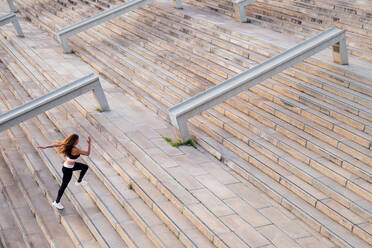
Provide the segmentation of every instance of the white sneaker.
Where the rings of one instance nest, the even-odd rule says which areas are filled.
[[[60,210],[62,210],[64,208],[62,204],[60,203],[58,203],[54,201],[52,204],[53,206]]]
[[[89,183],[87,181],[83,180],[80,182],[76,181],[75,184],[76,185],[86,185]]]

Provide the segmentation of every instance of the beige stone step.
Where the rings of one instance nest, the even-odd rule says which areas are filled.
[[[3,183],[0,186],[1,187],[0,202],[1,202],[0,207],[0,243],[0,247],[9,248],[13,248],[30,247],[30,244],[26,244],[23,239],[22,234],[18,228],[16,221],[13,218],[12,212],[8,205],[7,201],[3,194]],[[3,176],[8,175],[10,178],[11,176],[4,164],[4,160],[1,160],[1,173]]]
[[[276,77],[280,83],[276,82],[272,85],[279,85],[278,89],[282,89],[287,92],[286,96],[290,97],[296,100],[300,99],[302,104],[307,105],[311,107],[313,106],[322,111],[322,113],[332,117],[339,121],[343,122],[361,131],[368,133],[369,128],[370,130],[371,123],[368,119],[358,116],[359,112],[363,107],[359,105],[353,103],[345,104],[343,99],[337,96],[321,90],[320,88],[303,83],[301,81],[282,75]],[[367,97],[365,103],[368,108],[369,98],[371,97]],[[358,102],[363,103],[363,99]]]
[[[239,101],[236,101],[237,106],[246,105],[245,101],[252,103],[256,106],[277,117],[291,124],[300,128],[303,130],[305,125],[303,123],[309,124],[305,119],[286,109],[278,105],[273,102],[265,100],[250,92],[247,92],[245,98],[243,102],[239,104]],[[347,154],[340,151],[336,152],[335,148],[329,149],[330,145],[327,145],[323,148],[319,147],[322,151],[326,152],[328,151],[333,157],[338,159],[333,161],[341,166],[362,177],[367,181],[371,181],[371,174],[370,169],[367,164],[363,163]],[[339,135],[330,132],[326,129],[315,123],[311,123],[313,127],[309,129],[310,133],[315,134],[317,138],[322,138],[324,142],[332,144]],[[294,130],[293,127],[289,128],[278,128],[277,126],[277,130],[292,139],[305,146],[307,134],[302,138],[299,136],[297,136],[297,131],[293,132],[290,130]],[[326,143],[321,143],[313,143],[311,144],[320,145],[324,144]],[[270,121],[265,123],[272,123],[271,118],[272,117],[268,117]],[[252,116],[257,119],[257,114]],[[277,124],[272,124],[270,125],[274,126]],[[285,124],[286,127],[290,124]],[[262,119],[265,120],[266,118]]]
[[[227,161],[227,164],[236,171],[256,185],[261,188],[275,200],[288,208],[297,216],[301,216],[305,222],[314,227],[323,234],[328,237],[338,245],[345,247],[368,247],[369,245],[365,242],[351,234],[342,227],[334,222],[330,218],[319,211],[313,208],[297,196],[280,184],[276,182],[247,162],[239,159],[235,159]]]
[[[356,18],[357,16],[361,16],[361,17],[365,16],[366,12],[366,7],[370,6],[367,1],[358,1],[358,3],[353,4],[352,2],[344,1],[332,1],[326,0],[308,1],[300,0],[302,1],[282,0],[278,1],[281,2],[285,2],[301,7],[307,8],[313,11],[321,12],[326,14],[330,14],[335,13],[338,15],[343,15]],[[349,9],[344,7],[349,6]]]
[[[10,238],[9,239],[10,243],[9,246],[13,246],[17,247],[17,243],[22,244],[26,247],[30,248],[35,246],[40,247],[49,247],[49,244],[44,235],[36,220],[36,218],[31,210],[26,199],[21,191],[18,187],[17,183],[14,179],[9,169],[7,168],[2,156],[1,157],[1,178],[2,196],[5,201],[1,203],[7,204],[10,216],[11,215],[16,226],[11,230],[15,232],[12,238],[12,233],[8,233],[4,230],[3,236],[7,234],[6,239]],[[22,238],[18,242],[13,240],[15,235]],[[16,231],[20,232],[17,235]],[[6,223],[2,223],[2,224],[6,225]],[[17,151],[13,149],[15,152]]]
[[[363,24],[359,22],[355,19],[349,17],[348,19],[346,15],[341,18],[335,16],[335,12],[324,15],[323,12],[312,12],[307,9],[298,7],[281,2],[275,1],[268,2],[267,0],[262,2],[257,2],[253,4],[260,13],[267,13],[265,14],[273,15],[278,18],[286,20],[290,22],[298,23],[302,25],[309,26],[315,29],[319,29],[326,25],[334,25],[341,28],[345,29],[345,30],[363,35],[368,35],[365,29],[363,29]],[[343,21],[348,20],[347,25],[345,23],[341,23],[338,19],[342,19]],[[296,17],[297,21],[291,19]]]
[[[219,6],[216,6],[216,4],[210,3],[206,1],[184,1],[187,3],[201,8],[207,10],[211,11],[216,12],[230,16],[234,16],[234,11],[231,9],[223,8]]]
[[[325,128],[329,129],[335,133],[335,135],[341,135],[346,139],[341,139],[340,144],[333,148],[345,152],[367,164],[370,163],[370,158],[368,150],[370,141],[369,134],[361,132],[354,128],[349,126],[323,114],[319,111],[314,110],[305,106],[302,106],[301,111],[296,111],[301,115],[306,118],[316,123]],[[257,94],[267,99],[283,106],[291,110],[297,110],[292,106],[301,106],[302,104],[278,93],[274,92],[267,88],[262,86],[258,86],[251,89],[252,92]],[[354,146],[350,144],[347,140],[355,140]],[[330,141],[326,139],[325,142],[329,143]],[[305,130],[312,134],[309,130]],[[365,146],[361,146],[360,144],[364,144]],[[358,149],[352,148],[354,147],[358,147]],[[304,139],[310,139],[305,137]],[[350,148],[346,148],[347,145]]]
[[[312,11],[311,9],[312,5],[304,3],[303,7],[297,6],[293,2],[289,1],[273,1],[269,2],[264,0],[256,3],[255,5],[262,7],[275,7],[274,9],[280,12],[282,11],[288,15],[296,17],[311,23],[317,24],[317,25],[325,23],[336,23],[347,24],[354,27],[359,28],[363,28],[363,25],[355,19],[351,18],[353,15],[344,15],[341,19],[341,15],[336,13],[334,10],[329,9],[322,11]],[[325,12],[328,10],[328,13]]]

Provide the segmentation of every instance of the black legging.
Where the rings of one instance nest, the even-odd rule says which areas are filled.
[[[56,202],[59,203],[62,196],[72,177],[73,171],[77,170],[81,170],[78,182],[82,182],[81,181],[83,178],[88,169],[88,166],[85,164],[80,163],[76,161],[73,168],[62,167],[63,176],[62,183],[58,192],[57,199],[56,197]]]

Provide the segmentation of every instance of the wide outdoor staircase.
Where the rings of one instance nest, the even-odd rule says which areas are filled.
[[[259,188],[314,229],[341,247],[370,247],[372,243],[372,120],[372,78],[369,61],[361,63],[358,57],[350,57],[350,66],[341,66],[330,63],[330,53],[313,57],[190,120],[193,133],[198,144],[222,161],[236,173]],[[37,151],[31,147],[52,142],[73,131],[87,135],[100,130],[106,137],[96,141],[92,158],[86,160],[92,169],[92,183],[82,191],[70,187],[66,195],[73,210],[71,220],[49,209],[51,218],[61,218],[62,227],[58,227],[62,237],[71,239],[74,243],[85,244],[72,230],[71,225],[77,225],[90,235],[87,240],[98,240],[94,245],[105,245],[111,247],[184,246],[206,247],[214,245],[224,247],[218,240],[218,234],[189,210],[183,215],[178,207],[183,203],[172,198],[172,191],[158,180],[144,162],[127,163],[120,155],[134,145],[118,145],[116,133],[97,124],[80,108],[78,113],[66,111],[77,107],[69,104],[11,129],[1,140],[4,169],[15,180],[3,184],[22,192],[28,207],[35,209],[27,191],[27,178],[31,176],[18,168],[27,168],[33,177],[37,178],[37,192],[52,201],[61,176],[60,165],[62,161],[54,151]],[[200,18],[172,8],[171,4],[155,3],[70,38],[74,52],[122,90],[130,94],[166,120],[168,108],[261,62],[284,50],[276,44],[226,29]],[[16,0],[17,7],[28,20],[53,36],[55,31],[107,8],[106,3],[85,1],[52,1]],[[37,86],[17,68],[17,64],[3,50],[0,57],[11,73],[4,67],[2,91],[10,97],[3,97],[2,112],[40,95],[53,87],[49,81]],[[18,39],[11,37],[9,43],[25,57],[31,55]],[[44,242],[53,242],[46,225],[54,222],[39,221]],[[182,232],[183,222],[193,227],[193,232]],[[19,152],[18,156],[5,148],[14,144]],[[223,240],[227,246],[235,243],[232,238]],[[115,233],[108,241],[103,232]],[[132,233],[128,233],[126,226],[133,225]],[[266,244],[257,239],[253,246]],[[49,171],[41,170],[40,164],[46,165]],[[44,63],[30,59],[29,64]],[[40,213],[33,212],[38,223]],[[172,203],[160,205],[169,199]],[[287,3],[291,1],[271,1]],[[22,232],[23,237],[30,235]],[[326,1],[311,1],[317,3]]]
[[[372,4],[369,0],[353,1],[331,0],[259,0],[245,7],[247,16],[250,23],[257,25],[283,33],[288,33],[302,38],[309,37],[332,26],[347,30],[347,42],[349,54],[355,55],[366,60],[372,61]],[[200,8],[215,11],[230,16],[234,16],[234,10],[231,2],[224,0],[213,1],[209,0],[202,0],[198,1],[192,0],[188,0],[187,3]]]
[[[150,127],[156,126],[167,133],[170,129],[157,124],[155,113],[149,116],[116,85],[109,85],[101,78],[113,113],[97,113],[89,96],[82,95],[76,100],[47,112],[1,134],[3,166],[1,170],[3,184],[18,189],[19,193],[9,192],[16,201],[11,208],[23,208],[45,233],[32,233],[39,238],[45,240],[44,244],[29,243],[29,247],[182,247],[258,247],[274,245],[279,247],[284,244],[294,247],[305,247],[309,244],[329,248],[337,246],[310,229],[297,218],[257,189],[243,178],[213,163],[197,154],[193,155],[194,160],[204,161],[203,169],[196,166],[190,167],[190,157],[178,156],[177,161],[184,161],[185,167],[175,166],[171,159],[161,155],[150,145],[151,140],[137,132],[130,131],[132,124],[119,117],[122,109],[126,116],[134,111],[143,115],[130,117],[131,122],[135,119],[143,120],[149,117]],[[34,47],[34,40],[18,39],[6,31],[7,39],[0,39],[1,71],[1,113],[37,97],[65,82],[67,75],[62,77],[62,81],[56,79],[57,72],[53,70],[48,59],[42,60],[36,50],[52,56],[51,38],[42,36],[34,26],[23,22],[27,34],[34,34],[44,45]],[[37,150],[35,146],[49,144],[72,132],[80,133],[82,142],[88,134],[93,137],[93,148],[91,156],[84,161],[90,166],[87,177],[90,183],[83,188],[75,186],[72,182],[62,200],[66,209],[62,212],[52,209],[50,203],[54,198],[60,182],[62,161],[54,150]],[[11,224],[3,224],[0,234],[12,240],[7,234]],[[20,224],[18,234],[25,236],[29,235],[23,230],[24,224]],[[160,155],[160,162],[153,161],[151,155]],[[171,153],[180,153],[177,148],[170,148]],[[58,241],[62,236],[70,245]],[[217,176],[224,184],[208,174]],[[6,223],[15,222],[9,217],[3,217],[9,219]],[[43,214],[49,212],[47,222]],[[147,126],[148,135],[154,137]],[[10,242],[1,240],[8,247]],[[51,233],[47,230],[60,230]],[[6,209],[0,213],[5,216]]]

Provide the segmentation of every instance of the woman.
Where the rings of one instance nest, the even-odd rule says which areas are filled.
[[[89,135],[87,139],[88,146],[88,150],[86,151],[81,150],[75,146],[79,143],[79,136],[76,134],[71,134],[66,137],[64,141],[57,142],[57,144],[46,146],[39,146],[40,149],[52,148],[56,147],[58,153],[64,155],[66,161],[64,162],[62,170],[63,174],[62,184],[61,184],[56,200],[51,204],[55,207],[60,210],[64,208],[60,201],[61,198],[64,192],[72,177],[73,171],[77,170],[81,170],[79,178],[75,184],[78,185],[86,185],[87,181],[83,180],[83,178],[88,169],[88,165],[77,162],[76,163],[76,159],[81,155],[89,156],[91,147],[91,139]]]

